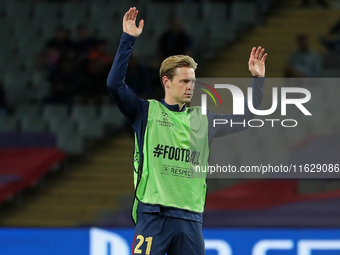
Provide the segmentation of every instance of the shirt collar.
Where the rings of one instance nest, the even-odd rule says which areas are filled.
[[[179,106],[178,104],[172,105],[167,104],[164,100],[163,98],[160,102],[170,110],[173,111],[178,112],[182,112],[186,110],[186,106],[184,103],[184,105],[180,111]]]

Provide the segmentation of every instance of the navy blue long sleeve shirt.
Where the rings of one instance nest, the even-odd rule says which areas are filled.
[[[141,99],[125,84],[125,77],[127,70],[129,57],[130,57],[136,38],[126,33],[123,33],[113,64],[108,76],[107,83],[108,89],[115,100],[121,112],[125,115],[132,125],[136,133],[138,147],[143,148],[143,141],[147,123],[148,116],[149,102],[146,100]],[[217,114],[207,110],[207,115],[209,126],[208,134],[209,144],[211,144],[213,138],[241,131],[247,128],[240,125],[228,126],[230,125],[213,125],[214,119],[227,119],[229,124],[231,120],[234,122],[242,122],[246,119],[246,122],[254,117],[254,114],[250,112],[246,99],[245,104],[245,115]],[[136,212],[156,212],[161,213],[167,216],[202,222],[202,214],[174,208],[170,208],[162,206],[140,203]],[[253,77],[251,84],[253,91],[253,102],[254,108],[258,108],[262,100],[264,82],[264,78],[259,78]],[[160,102],[172,111],[185,111],[186,107],[185,106],[180,110],[178,105],[169,105],[163,100]],[[140,150],[140,158],[143,158],[142,150]]]

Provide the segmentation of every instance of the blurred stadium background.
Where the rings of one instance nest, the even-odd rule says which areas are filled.
[[[340,17],[340,4],[336,1],[328,1],[326,7],[313,1],[308,6],[297,0],[171,1],[131,0],[36,1],[24,0],[0,0],[0,175],[0,227],[133,227],[130,214],[133,197],[133,179],[132,162],[133,140],[131,130],[106,90],[105,79],[117,48],[122,31],[121,18],[130,6],[136,6],[139,11],[139,18],[145,19],[145,29],[135,45],[133,66],[138,69],[131,69],[131,85],[141,97],[160,98],[162,92],[158,83],[157,69],[164,54],[161,50],[160,39],[169,26],[169,18],[177,17],[188,39],[185,51],[194,57],[199,64],[196,77],[217,77],[246,78],[250,76],[247,66],[250,49],[254,46],[264,46],[269,55],[266,65],[267,78],[288,77],[286,72],[291,54],[296,50],[296,34],[308,35],[311,49],[318,54],[320,61],[320,72],[311,77],[332,78],[340,77],[340,49],[327,47],[326,36]],[[313,228],[340,227],[340,183],[339,179],[323,180],[277,180],[213,179],[209,182],[209,189],[204,227],[290,227]],[[266,147],[267,151],[275,150],[274,155],[263,154],[261,159],[273,159],[274,163],[285,162],[295,155],[312,155],[322,150],[333,158],[340,158],[338,85],[330,88],[314,87],[316,94],[328,104],[310,106],[323,117],[328,117],[329,125],[305,123],[298,131],[287,134],[282,130],[260,132],[252,130],[231,136],[228,141],[237,148],[228,150],[230,162],[250,164],[251,159],[239,156],[253,136],[257,137],[248,150]],[[90,38],[85,47],[77,36],[77,30],[84,26]],[[263,107],[271,102],[271,91],[267,89],[264,96]],[[67,32],[61,43],[56,39],[58,28]],[[138,86],[138,79],[144,79],[142,90]],[[146,79],[139,73],[144,71],[149,75]],[[138,70],[138,75],[134,76],[134,70]]]

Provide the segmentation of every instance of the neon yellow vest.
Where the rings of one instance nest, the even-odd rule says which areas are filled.
[[[139,159],[139,150],[136,138],[135,140],[134,181],[136,198],[133,209],[133,218],[136,223],[136,212],[139,201],[148,204],[159,205],[187,210],[194,212],[202,213],[204,209],[206,194],[206,173],[199,173],[195,172],[195,166],[207,166],[209,154],[208,135],[208,124],[207,117],[202,115],[200,107],[187,108],[184,112],[177,112],[171,111],[160,102],[153,100],[149,100],[148,119],[143,144],[143,159]]]

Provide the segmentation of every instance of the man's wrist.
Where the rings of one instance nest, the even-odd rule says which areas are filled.
[[[130,39],[136,39],[137,37],[131,35],[123,31],[123,35],[130,37],[132,38]]]

